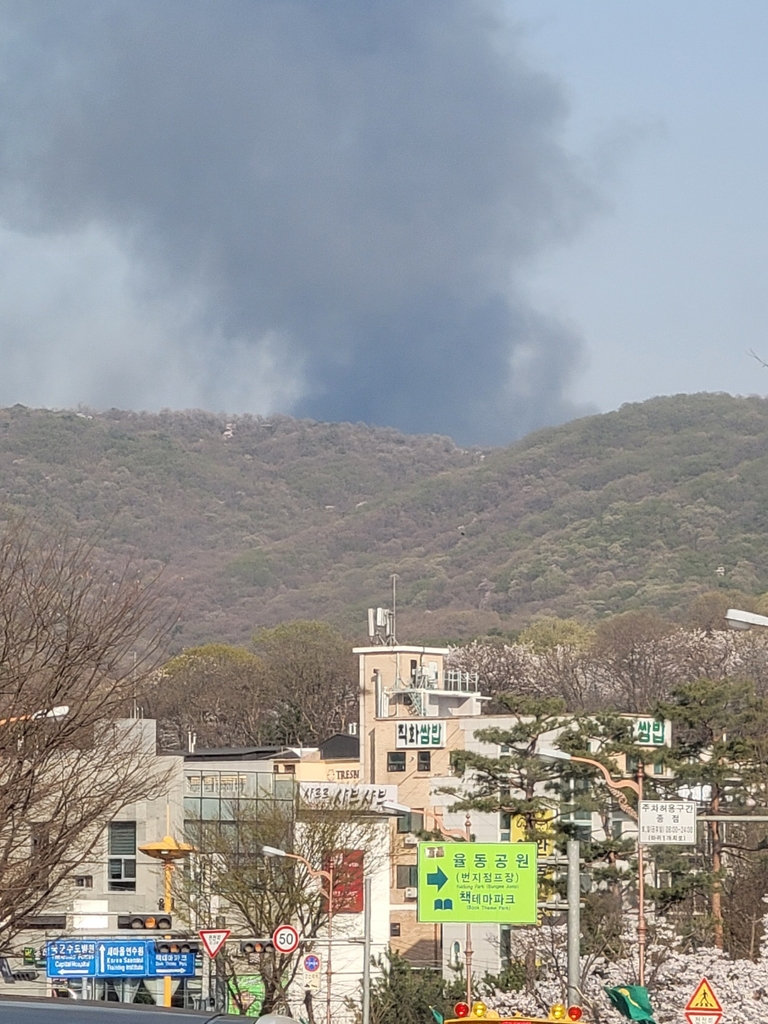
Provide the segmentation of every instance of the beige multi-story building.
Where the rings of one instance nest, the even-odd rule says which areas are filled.
[[[390,902],[390,943],[415,965],[440,967],[443,962],[443,937],[440,924],[419,923],[417,916],[417,841],[414,833],[423,830],[462,830],[465,816],[453,814],[447,809],[454,800],[444,790],[457,784],[451,773],[451,752],[465,747],[465,722],[477,723],[485,699],[478,692],[477,677],[446,667],[448,648],[407,645],[376,645],[355,649],[360,665],[360,775],[362,783],[372,786],[397,786],[397,804],[410,811],[396,816],[391,826]]]
[[[417,907],[417,832],[424,830],[462,839],[468,826],[477,842],[507,842],[516,839],[509,816],[473,811],[470,817],[450,810],[472,779],[461,780],[451,774],[451,755],[464,749],[492,757],[502,757],[506,750],[475,735],[483,729],[510,729],[517,720],[512,716],[483,715],[486,698],[479,693],[477,677],[448,666],[448,648],[396,644],[387,636],[384,642],[354,649],[359,659],[360,708],[359,727],[361,784],[378,787],[397,787],[395,802],[401,811],[391,824],[390,890],[389,911],[391,946],[417,965],[438,967],[450,977],[463,962],[467,931],[464,925],[419,923]],[[473,925],[472,940],[474,949],[473,974],[497,973],[503,968],[509,944],[510,925]],[[637,741],[640,745],[656,746],[669,743],[670,724],[634,715]],[[602,823],[596,814],[570,810],[567,818],[584,837],[602,838]],[[619,811],[612,826],[623,834],[633,835],[636,825]],[[558,729],[541,737],[542,747],[557,746]]]

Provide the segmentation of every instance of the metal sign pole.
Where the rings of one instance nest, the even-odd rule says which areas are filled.
[[[368,875],[364,881],[364,935],[363,954],[364,958],[363,969],[363,991],[362,1024],[370,1024],[370,993],[371,971],[371,879]]]
[[[638,800],[638,832],[637,855],[638,877],[638,964],[639,984],[645,987],[646,936],[645,904],[645,873],[644,850],[640,835],[640,821],[639,817],[640,805],[643,799],[644,765],[640,763],[637,770]]]
[[[472,925],[468,922],[466,926],[465,949],[466,979],[466,1001],[468,1006],[472,1007],[472,962],[473,958],[472,935]],[[469,813],[466,813],[465,824],[466,841],[470,843],[472,838],[471,833],[471,818]]]
[[[328,887],[328,925],[327,930],[328,950],[326,970],[326,1024],[332,1024],[332,979],[333,975],[332,968],[332,938],[334,883],[333,859],[332,856],[329,861],[329,870],[325,874]]]
[[[581,1001],[580,996],[580,842],[570,838],[567,842],[568,867],[567,874],[567,895],[568,907],[567,930],[567,981],[568,1001],[569,1005],[579,1005]]]
[[[212,961],[210,955],[205,955],[203,959],[203,973],[201,987],[201,1009],[209,1010],[210,1006]]]

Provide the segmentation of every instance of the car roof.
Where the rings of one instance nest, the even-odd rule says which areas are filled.
[[[2,995],[0,997],[0,1019],[3,1024],[57,1024],[61,1021],[71,1020],[73,1024],[145,1024],[205,1024],[210,1021],[224,1022],[243,1019],[213,1012],[161,1007],[148,1005],[98,1001],[87,1001],[62,998],[48,998]]]

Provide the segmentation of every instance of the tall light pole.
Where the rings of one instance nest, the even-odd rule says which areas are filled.
[[[306,858],[271,846],[262,846],[262,853],[268,857],[278,857],[292,859],[297,861],[304,865],[309,875],[314,879],[323,878],[327,884],[326,888],[320,887],[320,894],[326,897],[328,904],[328,926],[327,931],[328,951],[326,965],[326,1024],[332,1024],[331,1000],[332,982],[332,935],[334,882],[333,881],[333,855],[329,859],[329,870],[313,868]]]
[[[627,801],[622,789],[629,789],[637,795],[638,803],[642,800],[643,792],[644,766],[639,764],[637,774],[637,780],[625,779],[615,779],[601,762],[593,759],[567,753],[554,748],[541,748],[535,752],[542,758],[578,762],[588,764],[598,769],[602,774],[609,789],[614,795],[622,810],[638,823],[637,853],[638,873],[638,972],[640,985],[645,986],[646,930],[644,900],[644,851],[640,839],[638,813]]]
[[[162,863],[164,879],[164,894],[163,907],[166,914],[172,913],[173,909],[172,880],[175,867],[175,861],[185,858],[192,852],[196,852],[194,847],[185,843],[180,843],[170,835],[170,813],[167,809],[167,823],[168,833],[161,841],[144,844],[138,847],[140,851]],[[163,1006],[170,1007],[172,998],[172,978],[167,974],[164,978]]]

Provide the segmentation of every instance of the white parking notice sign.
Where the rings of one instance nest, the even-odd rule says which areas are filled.
[[[696,844],[696,805],[695,801],[675,800],[663,800],[651,801],[643,800],[639,806],[639,843],[651,845],[660,844],[691,845]]]

